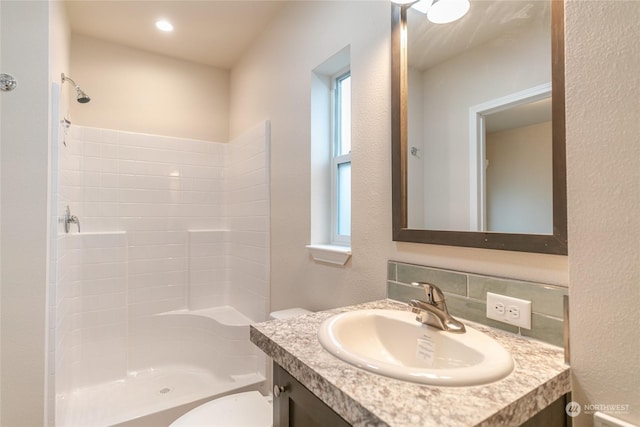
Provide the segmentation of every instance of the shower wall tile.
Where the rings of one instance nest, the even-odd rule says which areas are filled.
[[[131,232],[128,251],[128,278],[130,283],[128,289],[129,313],[130,317],[153,315],[162,312],[183,309],[187,307],[187,270],[188,260],[187,245],[188,235],[186,231],[181,232]]]
[[[55,301],[55,349],[56,393],[63,394],[87,384],[121,378],[127,369],[144,367],[138,357],[146,338],[159,332],[155,314],[178,310],[203,308],[230,304],[253,320],[265,320],[268,306],[269,216],[268,126],[262,124],[228,144],[73,126],[58,154],[60,166],[57,208],[59,215],[67,205],[81,220],[82,234],[73,229],[67,236],[58,225]],[[256,354],[247,354],[247,358],[255,362]]]
[[[183,230],[194,227],[191,221],[196,221],[199,228],[212,229],[224,228],[224,164],[225,144],[194,140],[123,132],[73,126],[69,145],[76,147],[72,153],[69,149],[65,180],[71,183],[65,191],[69,204],[75,206],[76,215],[82,216],[83,228],[88,231],[120,230],[135,231],[156,231]]]
[[[266,122],[242,134],[228,145],[228,161],[225,171],[227,188],[226,201],[227,215],[231,220],[230,272],[231,276],[230,303],[253,321],[262,321],[267,319],[269,290],[269,206],[270,202],[269,191],[269,168],[270,124]]]
[[[229,304],[226,297],[229,283],[228,258],[229,232],[225,230],[189,230],[189,264],[188,268],[189,276],[189,296],[188,307],[193,310]]]
[[[126,314],[127,268],[127,239],[125,233],[71,234],[65,237],[65,247],[67,268],[58,286],[63,289],[64,301],[61,306],[59,333],[62,341],[64,357],[72,367],[67,384],[71,389],[86,386],[93,383],[119,379],[126,371],[126,355],[122,350],[126,342],[127,318]],[[94,366],[102,366],[98,371]]]

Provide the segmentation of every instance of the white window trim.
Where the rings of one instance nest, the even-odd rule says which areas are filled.
[[[336,156],[336,151],[337,141],[339,137],[340,129],[337,124],[340,120],[340,112],[336,107],[337,86],[336,82],[347,74],[351,75],[350,65],[331,75],[331,169],[330,173],[331,177],[331,191],[330,189],[331,199],[330,213],[331,221],[331,245],[342,246],[350,246],[351,242],[351,236],[338,234],[338,175],[338,169],[341,164],[351,163],[351,152],[342,155]]]
[[[334,245],[333,238],[334,222],[332,213],[333,209],[331,193],[334,186],[332,179],[332,171],[335,166],[333,160],[333,130],[332,126],[334,105],[333,100],[333,78],[343,74],[350,69],[350,46],[347,46],[313,69],[311,79],[311,211],[310,244],[306,246],[312,258],[316,262],[339,266],[345,266],[351,257],[351,248],[348,242]]]
[[[314,260],[314,261],[327,263],[344,266],[352,255],[351,248],[346,246],[330,245],[311,244],[306,246],[309,250]]]

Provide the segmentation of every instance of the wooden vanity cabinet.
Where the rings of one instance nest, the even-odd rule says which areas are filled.
[[[347,427],[351,425],[317,397],[280,366],[274,362],[273,367],[274,397],[273,402],[273,427]],[[570,395],[565,395],[560,398],[536,415],[520,426],[523,427],[571,427],[571,420],[565,413],[565,406],[570,400]],[[278,397],[276,396],[275,387],[281,387]]]
[[[276,427],[347,427],[351,425],[348,423],[280,366],[274,362],[273,367],[274,396],[273,398],[273,426]],[[276,398],[275,387],[281,387],[281,391]]]

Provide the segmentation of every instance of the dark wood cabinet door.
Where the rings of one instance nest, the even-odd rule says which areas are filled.
[[[274,363],[273,366],[273,373],[274,387],[281,387],[281,391],[277,397],[274,392],[273,405],[273,423],[274,427],[347,427],[351,425],[349,424],[328,406],[312,393],[281,367]]]

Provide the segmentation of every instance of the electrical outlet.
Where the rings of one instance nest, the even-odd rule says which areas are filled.
[[[487,292],[486,317],[527,329],[531,329],[531,301],[519,299],[498,294]]]

